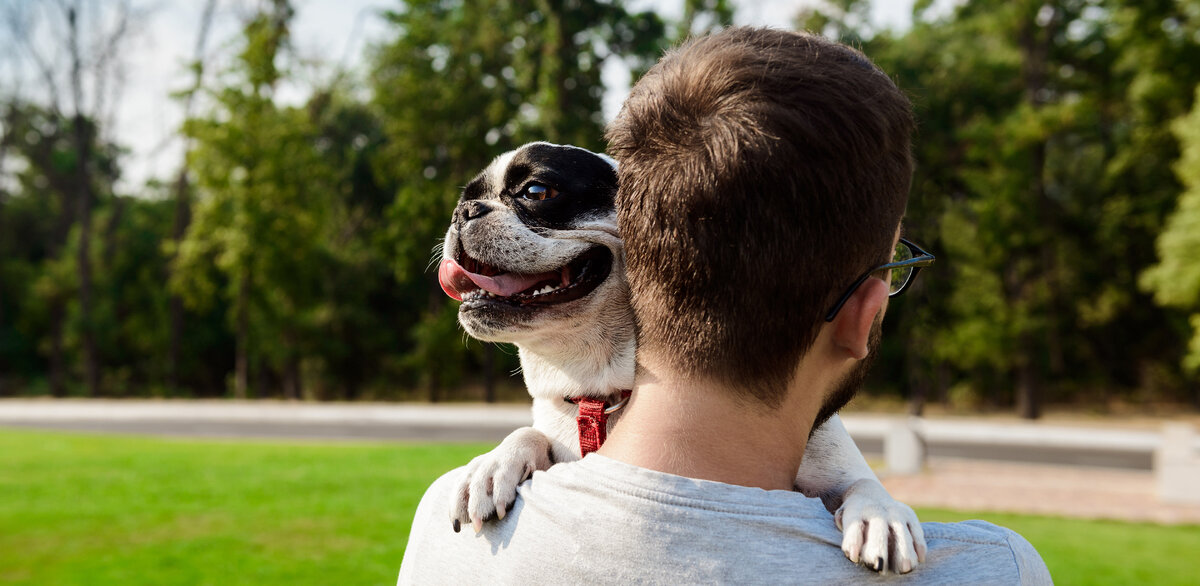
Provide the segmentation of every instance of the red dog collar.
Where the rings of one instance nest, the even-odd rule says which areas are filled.
[[[631,394],[631,390],[622,390],[621,399],[611,406],[604,400],[583,397],[574,399],[566,399],[567,401],[578,405],[579,411],[576,419],[578,428],[581,457],[597,450],[606,441],[607,431],[607,420],[609,415],[625,406]]]

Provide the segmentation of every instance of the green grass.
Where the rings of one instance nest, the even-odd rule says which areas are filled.
[[[0,430],[0,582],[43,584],[394,584],[414,511],[423,491],[439,475],[487,449],[482,445],[326,444],[181,440]]]
[[[47,584],[394,584],[415,506],[433,478],[491,447],[486,445],[334,444],[188,440],[0,430],[0,583]],[[954,521],[977,517],[1017,530],[1038,548],[1058,584],[1198,584],[1200,577],[1200,526],[1164,526],[924,509],[918,512],[925,521]]]
[[[1200,525],[1169,526],[1109,521],[1092,521],[994,513],[973,513],[927,509],[917,509],[920,520],[949,522],[970,519],[981,519],[1012,529],[1026,538],[1041,554],[1057,585],[1090,585],[1139,584],[1160,586],[1165,585],[1200,585]]]

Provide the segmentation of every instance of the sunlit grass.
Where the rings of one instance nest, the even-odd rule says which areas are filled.
[[[1200,525],[1168,526],[1110,521],[1093,521],[1022,515],[917,509],[920,520],[949,522],[970,519],[981,519],[1010,528],[1023,536],[1039,551],[1057,585],[1111,585],[1116,584],[1195,585],[1200,583]]]
[[[209,441],[80,435],[2,430],[0,434],[0,581],[33,584],[394,584],[415,508],[425,488],[442,472],[463,463],[486,448],[478,445],[328,444]]]
[[[149,438],[0,430],[0,582],[31,584],[394,584],[416,503],[432,479],[491,447],[486,445],[332,444]],[[954,521],[976,517],[1015,529],[1038,548],[1058,584],[1194,584],[1200,569],[1200,526],[1164,526],[924,509],[918,511],[924,521]]]

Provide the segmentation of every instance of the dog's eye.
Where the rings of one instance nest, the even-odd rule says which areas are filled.
[[[557,197],[559,193],[556,189],[536,183],[528,185],[522,192],[521,197],[528,200],[541,201]]]

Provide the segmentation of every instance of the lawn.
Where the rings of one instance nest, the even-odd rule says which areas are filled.
[[[183,440],[0,430],[0,583],[120,585],[344,584],[349,585],[394,584],[414,511],[421,494],[435,477],[486,449],[479,445],[329,444]]]
[[[486,445],[332,444],[166,439],[0,430],[0,582],[34,584],[394,584],[415,504],[431,479],[486,449]],[[1076,521],[1042,517],[921,510],[922,520],[942,522],[978,517],[1010,527],[1025,535],[1041,552],[1058,584],[1195,584],[1200,565],[1200,527]]]

